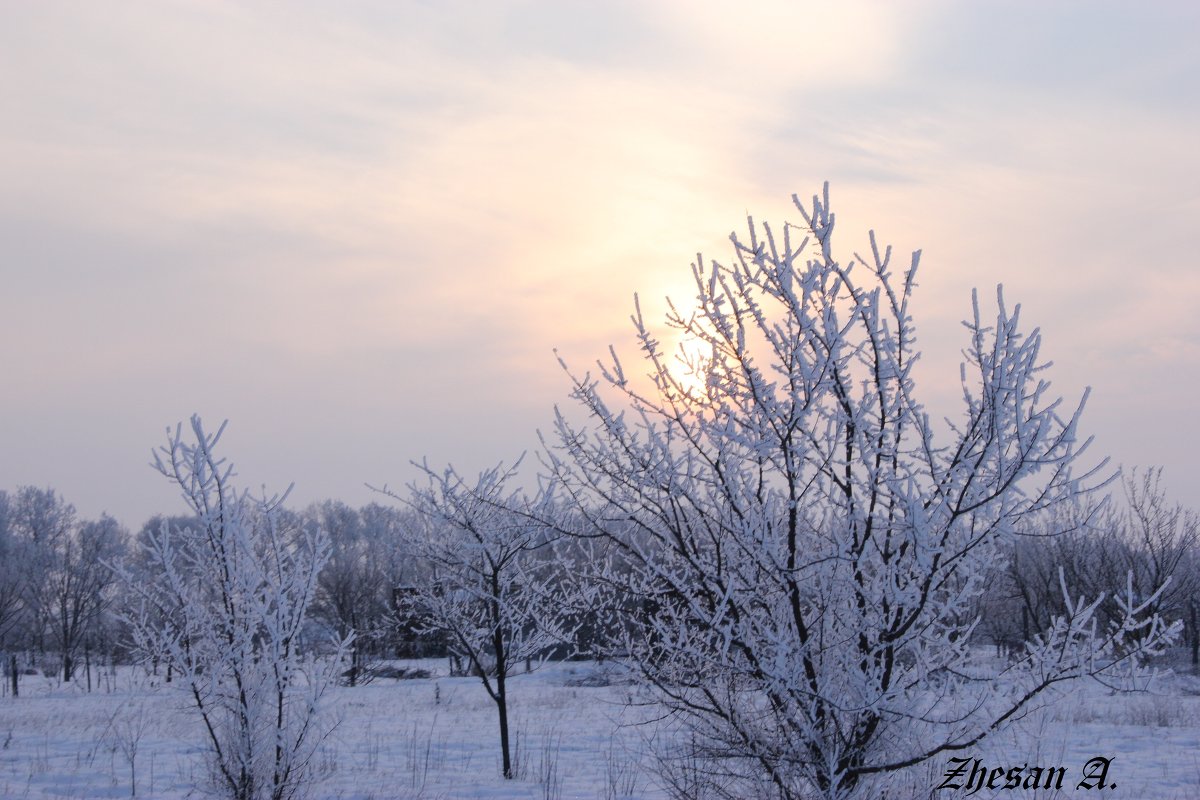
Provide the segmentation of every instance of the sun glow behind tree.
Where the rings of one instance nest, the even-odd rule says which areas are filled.
[[[1059,684],[1083,676],[1139,678],[1138,659],[1160,653],[1176,631],[1152,614],[1151,600],[1127,590],[1107,626],[1094,617],[1101,598],[1082,600],[1061,585],[1066,612],[1029,641],[1014,663],[1000,668],[978,661],[971,647],[973,609],[986,588],[989,566],[1015,535],[1066,509],[1089,518],[1111,473],[1087,454],[1092,441],[1079,431],[1084,401],[1072,407],[1051,395],[1037,329],[1027,333],[998,289],[994,316],[973,303],[961,373],[961,405],[944,440],[936,441],[911,369],[919,357],[910,306],[919,253],[905,266],[871,236],[865,258],[841,258],[833,245],[834,223],[827,188],[808,205],[793,197],[804,225],[751,226],[728,261],[698,261],[692,268],[700,310],[668,312],[667,330],[682,340],[662,339],[637,303],[633,317],[641,367],[649,370],[653,389],[646,390],[614,350],[596,378],[567,371],[587,424],[577,426],[560,413],[547,462],[556,479],[613,549],[596,580],[615,589],[614,607],[637,609],[626,621],[623,649],[653,695],[690,734],[683,750],[661,753],[664,775],[681,764],[699,764],[704,789],[717,797],[847,798],[872,789],[872,781],[938,756],[972,747]],[[701,391],[677,375],[673,351],[701,344],[711,352],[690,370],[707,378]]]

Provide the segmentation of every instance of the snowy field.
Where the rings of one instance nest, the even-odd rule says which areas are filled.
[[[587,663],[550,664],[534,674],[516,676],[511,685],[517,779],[506,781],[500,775],[495,708],[476,679],[445,677],[446,661],[407,662],[434,671],[434,678],[401,681],[381,679],[364,686],[331,690],[339,724],[318,752],[319,775],[311,797],[343,800],[436,799],[549,800],[556,798],[664,798],[647,742],[666,733],[627,685],[595,679],[609,673]],[[129,798],[135,778],[138,798],[200,798],[207,785],[201,738],[181,693],[154,683],[138,670],[124,669],[104,675],[91,693],[44,677],[25,677],[20,698],[0,697],[0,798]],[[988,767],[1067,767],[1062,791],[982,790],[972,797],[1200,798],[1200,681],[1189,676],[1169,676],[1151,694],[1113,695],[1099,685],[1084,685],[1052,707],[1035,712],[969,755]],[[931,791],[942,779],[948,762],[940,759],[892,781],[888,797],[963,797],[963,791]],[[1076,789],[1085,763],[1096,755],[1112,759],[1107,779],[1117,787],[1100,791]]]

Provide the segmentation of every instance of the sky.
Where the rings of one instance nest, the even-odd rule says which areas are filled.
[[[924,355],[918,384],[933,409],[955,393],[972,286],[990,301],[998,283],[1042,334],[1055,389],[1071,401],[1092,387],[1082,427],[1115,465],[1161,465],[1173,499],[1200,506],[1200,412],[1200,259],[1193,244],[1200,212],[1200,9],[1195,3],[1042,2],[624,2],[24,2],[0,0],[0,489],[50,485],[88,518],[106,511],[134,529],[152,514],[184,509],[173,488],[147,465],[169,428],[198,412],[211,428],[230,420],[222,445],[247,488],[293,489],[293,505],[334,497],[355,505],[384,499],[365,484],[401,487],[415,477],[414,458],[473,471],[533,450],[570,390],[553,350],[583,370],[613,344],[630,359],[635,351],[629,320],[635,291],[652,317],[662,315],[664,295],[687,298],[691,261],[729,256],[728,234],[755,219],[798,221],[790,195],[811,196],[828,179],[844,248],[864,251],[869,228],[902,253],[923,250],[914,314]]]

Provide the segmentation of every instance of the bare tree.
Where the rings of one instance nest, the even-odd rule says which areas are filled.
[[[141,742],[151,725],[152,718],[143,702],[134,702],[117,708],[109,720],[106,728],[100,739],[109,741],[114,750],[120,752],[128,764],[130,771],[130,797],[137,797],[137,756],[141,746]]]
[[[183,440],[181,426],[168,433],[168,444],[155,453],[154,467],[180,489],[196,522],[180,527],[166,522],[143,543],[146,559],[158,569],[152,580],[123,569],[124,583],[139,605],[128,617],[131,630],[142,654],[166,659],[179,675],[203,724],[217,784],[226,796],[239,800],[284,800],[298,796],[310,776],[312,754],[325,733],[319,708],[322,695],[338,666],[344,642],[340,642],[335,659],[321,663],[303,654],[300,639],[306,613],[316,591],[317,577],[329,554],[328,543],[318,530],[280,526],[282,497],[255,498],[234,488],[232,466],[214,452],[225,426],[210,436],[198,417],[191,418],[192,443]]]
[[[371,554],[372,568],[378,571],[383,604],[381,611],[383,618],[373,632],[371,643],[379,654],[416,658],[445,655],[444,638],[439,632],[417,631],[409,622],[420,622],[411,615],[410,590],[424,580],[425,566],[415,558],[410,548],[412,533],[421,523],[416,512],[406,505],[401,507],[373,502],[361,507],[358,512],[366,545]]]
[[[1197,596],[1200,580],[1195,564],[1200,538],[1200,519],[1194,511],[1169,500],[1162,482],[1162,468],[1132,470],[1125,477],[1123,484],[1125,503],[1124,513],[1114,526],[1125,548],[1127,568],[1132,575],[1133,590],[1141,596],[1149,596],[1162,586],[1152,606],[1153,610],[1168,619],[1183,620],[1194,666],[1200,664],[1200,639],[1197,635],[1200,600]]]
[[[111,595],[115,576],[108,565],[119,559],[125,547],[126,533],[113,518],[105,515],[98,520],[87,522],[59,537],[49,555],[44,585],[40,593],[51,638],[56,643],[62,660],[62,679],[70,682],[74,676],[78,652],[85,641],[98,627]]]
[[[0,659],[3,663],[0,672],[4,672],[14,697],[19,693],[18,668],[16,654],[9,649],[16,646],[17,635],[25,615],[25,549],[10,527],[10,504],[7,492],[0,490]]]
[[[10,503],[9,516],[9,523],[14,531],[39,544],[47,545],[55,543],[70,531],[75,521],[75,508],[50,488],[21,486]]]
[[[363,676],[374,643],[385,627],[387,614],[386,591],[386,564],[378,542],[369,538],[357,511],[343,503],[327,501],[309,509],[306,513],[312,524],[323,530],[330,543],[330,557],[321,571],[318,580],[318,589],[313,608],[313,616],[329,625],[340,639],[352,639],[347,681],[355,686]]]
[[[0,489],[0,650],[5,646],[7,635],[15,625],[16,620],[21,608],[20,598],[21,594],[19,556],[16,539],[10,530],[9,519],[9,501],[7,492]]]
[[[970,748],[1064,681],[1090,674],[1109,677],[1168,638],[1162,622],[1144,616],[1154,597],[1122,596],[1118,624],[1101,630],[1091,624],[1098,602],[1064,597],[1065,612],[1026,644],[1020,658],[1000,675],[969,648],[974,602],[984,587],[988,564],[1011,534],[1065,503],[1085,505],[1105,476],[1081,462],[1088,443],[1078,432],[1083,402],[1071,411],[1049,393],[1037,330],[1026,334],[998,291],[996,316],[986,321],[976,298],[968,321],[960,416],[936,429],[924,411],[913,381],[916,333],[909,310],[919,253],[898,277],[871,235],[869,259],[838,260],[827,191],[807,206],[793,198],[805,224],[776,230],[751,224],[748,241],[735,236],[733,263],[699,261],[693,267],[696,307],[671,307],[666,321],[680,345],[676,359],[636,309],[633,320],[649,383],[627,372],[616,355],[599,365],[599,378],[569,373],[588,427],[557,415],[555,445],[546,457],[554,474],[631,567],[626,590],[646,608],[626,639],[632,662],[663,705],[687,728],[686,752],[707,792],[724,797],[752,797],[767,787],[780,798],[843,797],[871,790],[870,781],[948,752]]]
[[[1169,500],[1162,485],[1162,468],[1153,468],[1144,471],[1132,470],[1123,481],[1126,504],[1123,534],[1132,551],[1130,569],[1134,572],[1135,590],[1146,597],[1160,587],[1166,586],[1155,601],[1155,610],[1178,619],[1196,587],[1187,566],[1200,540],[1200,523],[1195,512]]]
[[[420,513],[419,525],[408,533],[412,554],[425,568],[406,600],[411,613],[425,629],[446,635],[451,650],[466,660],[497,707],[503,776],[514,778],[510,741],[508,682],[523,662],[527,670],[540,663],[554,646],[570,641],[573,631],[562,612],[568,605],[551,573],[555,564],[536,556],[554,540],[554,530],[536,519],[544,514],[546,495],[531,499],[508,487],[517,472],[515,468],[496,467],[481,474],[475,484],[467,484],[452,468],[439,475],[427,469],[429,486],[412,488],[411,505]]]
[[[39,653],[45,653],[47,647],[46,636],[51,627],[53,611],[49,592],[51,576],[58,556],[76,526],[75,509],[52,489],[24,486],[19,488],[10,505],[10,529],[22,551],[23,589],[23,603],[25,607],[26,642]]]
[[[997,646],[1010,652],[1019,652],[1022,645],[1065,613],[1068,599],[1063,592],[1064,583],[1072,596],[1117,598],[1125,585],[1126,548],[1113,533],[1111,504],[1104,503],[1085,520],[1077,519],[1074,508],[1059,509],[1057,513],[1044,515],[1023,526],[1011,540],[1001,543],[983,593],[979,597],[976,612],[981,619],[980,633],[989,634]],[[1102,603],[1096,612],[1104,624],[1112,624],[1120,613],[1118,605],[1114,601]]]
[[[1103,511],[1085,522],[1074,521],[1068,513],[1045,519],[1010,545],[1004,575],[990,586],[986,600],[989,610],[986,626],[994,630],[1020,631],[1022,641],[1066,611],[1060,583],[1065,583],[1072,594],[1107,598],[1096,611],[1102,623],[1113,624],[1122,613],[1117,599],[1127,587],[1140,599],[1158,594],[1147,610],[1170,621],[1181,621],[1194,658],[1197,653],[1193,608],[1198,585],[1195,567],[1196,548],[1200,542],[1195,513],[1168,499],[1163,485],[1160,467],[1142,471],[1135,469],[1125,474],[1120,483],[1122,491],[1111,496]]]

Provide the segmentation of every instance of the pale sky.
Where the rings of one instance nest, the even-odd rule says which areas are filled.
[[[971,286],[990,299],[998,282],[1044,335],[1055,388],[1071,400],[1093,387],[1083,426],[1116,464],[1162,465],[1174,499],[1198,506],[1200,425],[1200,257],[1191,241],[1200,224],[1200,3],[1084,2],[741,3],[667,2],[26,2],[0,1],[0,489],[52,485],[86,517],[107,511],[135,529],[152,513],[182,510],[169,485],[146,465],[168,427],[198,411],[212,427],[229,418],[224,447],[248,487],[295,485],[294,505],[332,496],[356,505],[378,499],[363,483],[402,485],[414,477],[411,458],[477,469],[532,449],[569,389],[551,350],[583,368],[613,344],[633,358],[629,319],[634,291],[659,312],[663,294],[685,297],[694,254],[724,259],[747,214],[777,223],[797,219],[789,195],[809,196],[829,179],[844,250],[865,250],[868,227],[903,253],[924,250],[914,313],[925,355],[919,386],[932,403],[954,396]]]

